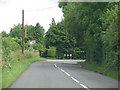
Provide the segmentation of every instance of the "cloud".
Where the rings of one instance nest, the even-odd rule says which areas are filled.
[[[15,23],[17,25],[18,23],[22,23],[22,15],[21,13],[23,8],[25,11],[25,24],[34,25],[38,22],[47,30],[49,27],[50,22],[51,24],[52,18],[55,18],[56,23],[57,22],[61,21],[62,13],[61,9],[57,7],[57,0],[56,1],[54,0],[41,0],[43,1],[39,0],[11,0],[7,1],[7,3],[3,4],[0,5],[1,16],[0,19],[0,31],[4,31],[2,30],[9,32],[11,27],[13,27]]]
[[[8,3],[9,0],[0,0],[0,4],[4,4]]]

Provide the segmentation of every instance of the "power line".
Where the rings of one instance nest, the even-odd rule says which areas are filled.
[[[26,12],[33,11],[41,11],[51,9],[59,6],[56,6],[58,5],[50,7],[38,9],[33,9],[25,10]]]

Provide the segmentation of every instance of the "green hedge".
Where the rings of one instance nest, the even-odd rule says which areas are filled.
[[[56,48],[54,47],[50,47],[47,52],[47,56],[50,57],[56,57]]]

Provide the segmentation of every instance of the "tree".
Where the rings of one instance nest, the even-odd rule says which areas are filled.
[[[13,29],[12,27],[9,34],[11,37],[18,37],[20,39],[22,35],[21,31],[22,33],[21,29],[22,27],[19,23],[18,25],[14,25]]]
[[[55,24],[55,19],[53,17],[52,20],[51,25],[55,25],[56,23]]]
[[[63,27],[63,22],[62,22],[55,24],[56,23],[52,23],[50,26],[49,30],[47,31],[45,36],[46,46],[48,49],[51,45],[52,47],[56,47],[56,49],[57,57],[62,58],[64,57],[62,56],[66,53],[72,53],[73,51],[72,52],[72,47],[74,47],[75,43],[76,43],[74,38],[72,37],[68,37],[63,28],[64,26]]]
[[[4,31],[1,32],[2,36],[3,37],[8,37],[8,34]]]
[[[64,9],[68,2],[59,2],[59,5],[58,6],[64,10]]]
[[[38,22],[35,27],[34,26],[34,30],[32,27],[33,32],[32,33],[32,39],[36,41],[36,44],[32,47],[35,47],[33,48],[39,50],[39,54],[41,57],[41,52],[45,49],[44,46],[45,46],[44,41],[44,29]]]
[[[104,59],[107,64],[108,67],[113,68],[113,67],[117,69],[118,66],[119,68],[118,52],[119,54],[118,45],[118,39],[119,41],[118,36],[118,31],[119,33],[118,29],[119,25],[118,27],[118,19],[119,21],[118,12],[119,12],[118,9],[118,3],[116,6],[115,4],[112,8],[108,9],[107,10],[102,16],[101,19],[103,23],[102,23],[104,30],[102,33],[102,37],[104,49]]]
[[[87,2],[83,3],[79,2],[79,3],[74,2],[72,3],[67,3],[67,5],[63,8],[64,10],[63,9],[64,17],[64,28],[66,32],[67,32],[69,37],[75,37],[75,39],[77,43],[76,42],[76,47],[78,47],[81,51],[85,51],[86,53],[87,62],[88,61],[93,61],[97,63],[103,62],[101,61],[102,59],[102,44],[101,33],[102,29],[101,28],[102,24],[100,20],[99,19],[99,18],[106,9],[106,8],[108,4],[109,3],[96,3],[98,2],[90,3]]]
[[[26,37],[31,40],[33,40],[33,32],[35,28],[34,26],[30,25],[26,25],[25,28],[25,37]]]
[[[33,31],[33,39],[37,41],[35,42],[42,44],[43,46],[44,42],[44,28],[42,26],[41,27],[39,23],[37,23]]]

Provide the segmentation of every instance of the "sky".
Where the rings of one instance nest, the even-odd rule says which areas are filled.
[[[35,26],[35,24],[39,22],[41,26],[43,26],[46,32],[47,31],[49,27],[49,23],[50,25],[53,17],[54,18],[56,22],[60,22],[62,20],[63,16],[62,10],[58,7],[58,0],[0,0],[0,32],[3,31],[7,31],[5,32],[9,33],[11,28],[20,23],[21,25],[22,21],[22,9],[24,9],[25,18],[24,18],[25,20],[24,21],[25,25],[31,25]]]

